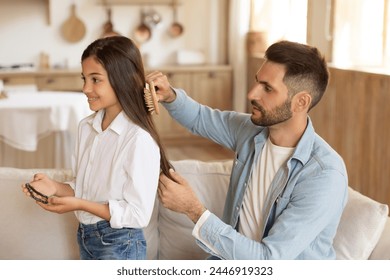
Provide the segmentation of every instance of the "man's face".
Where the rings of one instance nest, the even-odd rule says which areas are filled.
[[[292,117],[291,104],[291,97],[288,96],[288,90],[286,85],[284,84],[283,79],[285,73],[285,69],[283,65],[267,61],[266,61],[257,73],[256,76],[256,84],[248,94],[248,98],[252,105],[252,113],[251,120],[256,125],[268,127],[287,121]]]

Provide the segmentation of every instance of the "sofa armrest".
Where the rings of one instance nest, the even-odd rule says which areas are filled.
[[[0,232],[0,260],[16,260],[21,259],[26,260],[79,259],[79,255],[76,236],[78,223],[74,213],[67,213],[59,215],[45,211],[38,206],[32,199],[26,197],[21,190],[21,185],[26,182],[30,181],[34,174],[38,172],[46,173],[49,177],[54,178],[60,181],[65,181],[71,179],[71,170],[47,169],[23,169],[0,167],[0,194],[2,198],[2,211],[0,211],[0,220],[3,226]]]
[[[376,260],[390,260],[390,217],[388,217],[385,227],[379,240],[373,251],[370,256],[369,259]]]

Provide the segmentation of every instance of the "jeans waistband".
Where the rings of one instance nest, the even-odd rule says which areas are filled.
[[[79,229],[81,229],[84,233],[88,234],[87,233],[95,231],[99,231],[104,229],[110,227],[110,223],[108,221],[104,220],[103,220],[93,224],[87,224],[79,223]]]

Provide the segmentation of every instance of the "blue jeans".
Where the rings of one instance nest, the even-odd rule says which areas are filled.
[[[83,260],[135,260],[146,259],[146,242],[142,229],[126,228],[117,229],[111,228],[109,222],[105,221],[101,221],[95,224],[86,225],[81,223],[79,225],[77,236],[80,253],[80,258]]]

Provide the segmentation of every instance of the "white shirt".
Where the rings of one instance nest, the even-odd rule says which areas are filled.
[[[142,228],[148,225],[153,210],[160,172],[160,155],[158,146],[150,134],[129,120],[122,110],[106,130],[102,131],[101,127],[104,114],[104,109],[84,119],[80,123],[74,158],[72,163],[75,179],[70,185],[74,188],[76,197],[104,204],[108,202],[111,216],[110,223],[111,227],[116,228],[128,227],[137,228]],[[98,222],[101,218],[84,211],[76,211],[76,216],[81,223],[90,224]]]
[[[274,145],[268,138],[263,148],[260,160],[257,161],[252,172],[249,184],[244,197],[242,208],[240,212],[239,228],[239,232],[249,238],[256,241],[260,241],[262,237],[261,235],[262,229],[260,226],[262,224],[262,213],[264,202],[268,192],[269,187],[278,170],[287,160],[292,155],[294,148],[283,147]]]

